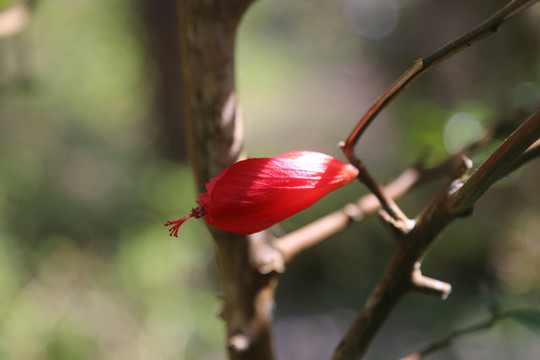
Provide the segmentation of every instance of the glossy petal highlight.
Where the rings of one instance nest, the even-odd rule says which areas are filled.
[[[321,153],[306,151],[295,151],[272,158],[255,158],[244,160],[234,164],[207,183],[207,192],[200,195],[198,213],[203,214],[207,223],[223,230],[246,235],[261,231],[294,214],[308,207],[330,192],[352,181],[358,174],[358,170],[352,165]],[[170,221],[169,225],[178,224]],[[171,235],[176,235],[172,228]]]

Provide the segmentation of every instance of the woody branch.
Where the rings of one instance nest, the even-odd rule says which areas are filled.
[[[241,125],[234,88],[234,40],[238,22],[252,0],[223,2],[213,1],[202,3],[194,0],[180,1],[180,16],[186,95],[186,113],[190,158],[200,189],[213,176],[243,156]],[[217,246],[217,258],[224,291],[224,306],[222,315],[227,325],[229,355],[230,359],[272,359],[271,338],[269,326],[275,286],[278,282],[274,272],[282,270],[283,262],[278,252],[269,247],[265,238],[251,236],[247,237],[226,233],[213,229],[213,233]],[[399,225],[407,224],[408,220],[386,192],[373,179],[359,162],[358,167],[362,170],[361,180],[370,188],[392,220]],[[523,162],[535,156],[539,150],[533,146],[519,157]],[[535,1],[514,1],[510,4],[519,3],[521,7],[514,8],[513,13],[504,15],[504,20]],[[420,289],[431,282],[418,272],[418,280],[415,289]],[[404,76],[405,82],[397,87],[399,93],[416,75]],[[387,97],[379,106],[378,112],[392,99],[394,95]],[[357,139],[346,144],[344,150],[349,146],[350,156]],[[412,69],[421,73],[416,62]],[[347,217],[354,216],[354,212],[348,211]],[[356,157],[350,157],[352,163],[356,162]],[[405,227],[403,233],[411,229]]]
[[[367,349],[371,341],[391,311],[403,296],[410,292],[427,292],[445,298],[451,288],[438,281],[424,278],[420,272],[421,261],[429,247],[443,228],[456,218],[468,214],[470,209],[492,184],[508,173],[512,166],[540,136],[540,109],[530,117],[466,180],[457,179],[442,190],[439,194],[424,210],[418,218],[414,227],[410,232],[399,237],[392,258],[378,284],[334,354],[334,360],[353,359],[360,359]]]
[[[491,309],[491,316],[488,318],[465,327],[454,330],[449,333],[445,336],[429,344],[419,351],[411,354],[403,358],[402,360],[420,360],[424,358],[428,355],[447,347],[453,344],[455,340],[478,332],[485,331],[495,326],[502,321],[506,319],[513,319],[518,320],[524,316],[531,316],[531,314],[537,314],[536,310],[522,309],[502,311],[496,308],[493,309]]]
[[[433,167],[429,168],[424,167],[421,162],[405,170],[393,180],[384,187],[384,192],[393,199],[397,199],[407,194],[410,190],[426,183],[440,179],[456,178],[465,171],[469,169],[466,157],[481,149],[486,145],[490,144],[497,138],[508,136],[508,128],[517,123],[526,115],[519,110],[494,121],[492,125],[484,130],[484,135],[476,141],[466,146],[460,151]],[[327,239],[331,236],[341,231],[354,222],[359,222],[377,212],[381,207],[377,198],[372,194],[367,194],[357,200],[298,229],[278,238],[273,241],[273,247],[283,253],[283,265],[291,261],[300,253]],[[527,151],[517,159],[507,171],[509,173],[516,170],[527,162],[540,156],[540,140],[529,147]]]
[[[521,11],[537,2],[539,0],[513,0],[486,20],[462,36],[442,47],[430,55],[415,61],[377,100],[362,118],[346,140],[341,146],[344,153],[351,163],[358,167],[360,171],[358,178],[379,199],[382,207],[388,215],[386,219],[400,231],[405,232],[409,230],[407,218],[395,203],[392,198],[386,195],[383,188],[378,185],[362,162],[354,153],[354,148],[363,133],[380,112],[414,81],[421,75],[439,63],[450,57],[469,46],[491,35],[505,22]]]
[[[392,212],[397,206],[385,193],[383,187],[371,186],[372,179],[360,160],[354,153],[354,147],[363,132],[380,111],[420,75],[445,59],[496,31],[501,24],[537,1],[518,1],[514,0],[472,30],[425,58],[418,60],[381,96],[360,121],[342,147],[347,158],[360,169],[359,180],[365,183],[376,195],[386,213],[383,218],[398,231],[394,231],[397,241],[393,255],[380,281],[336,350],[334,360],[361,359],[372,340],[392,310],[403,296],[412,291],[426,292],[445,298],[450,290],[450,286],[433,279],[426,278],[420,273],[421,261],[430,245],[442,229],[457,217],[467,215],[473,205],[491,185],[511,169],[512,165],[526,159],[537,151],[534,145],[540,135],[538,127],[540,112],[535,113],[507,139],[469,179],[462,184],[459,179],[449,184],[424,210],[412,228],[403,227],[403,221],[400,212]]]
[[[432,54],[416,61],[381,95],[359,122],[346,141],[340,145],[348,159],[360,169],[359,179],[373,192],[354,203],[325,216],[314,222],[284,236],[279,238],[275,241],[274,246],[284,254],[285,262],[289,261],[300,252],[322,241],[331,235],[340,231],[348,225],[351,220],[357,221],[364,216],[369,215],[376,211],[381,207],[389,214],[388,220],[394,223],[408,220],[393,200],[405,193],[419,181],[424,181],[430,178],[443,176],[456,170],[461,157],[490,141],[512,122],[505,118],[497,121],[491,129],[487,129],[484,137],[464,148],[460,153],[453,156],[433,169],[426,169],[419,167],[406,170],[390,184],[383,188],[372,177],[362,162],[354,153],[354,146],[367,127],[384,108],[408,86],[422,74],[437,64],[469,46],[483,39],[493,33],[503,22],[539,0],[529,0],[527,1],[512,1],[485,21],[467,33],[444,46]],[[525,162],[537,156],[540,151],[538,143],[513,163],[513,167],[519,167]],[[519,112],[505,116],[514,120],[523,115]],[[404,225],[401,229],[406,233],[408,225]]]
[[[242,16],[253,0],[202,1],[196,0],[179,0],[180,37],[187,141],[189,158],[200,191],[213,176],[244,157],[242,125],[235,89],[234,66],[235,35]],[[277,280],[274,272],[263,274],[259,271],[258,258],[254,255],[262,253],[265,242],[256,237],[239,235],[211,228],[211,232],[216,244],[216,255],[223,297],[223,306],[221,314],[226,326],[228,357],[232,360],[246,360],[250,359],[271,360],[273,356],[270,324]]]

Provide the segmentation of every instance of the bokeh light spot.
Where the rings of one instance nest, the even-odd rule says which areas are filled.
[[[452,115],[445,125],[443,136],[445,146],[449,153],[454,154],[461,150],[463,147],[479,138],[482,134],[483,130],[478,117],[471,113],[461,112]]]
[[[343,9],[348,22],[356,33],[361,36],[371,38],[379,38],[387,35],[393,31],[397,24],[399,16],[398,6],[394,0],[346,0]]]

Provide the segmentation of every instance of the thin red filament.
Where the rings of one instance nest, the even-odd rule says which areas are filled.
[[[191,212],[189,215],[177,220],[173,221],[168,221],[163,225],[166,226],[173,226],[169,229],[170,235],[171,236],[179,237],[178,236],[178,232],[181,225],[190,218],[192,217],[196,218],[200,218],[204,216],[204,215],[208,213],[205,209],[201,207],[196,207],[198,208],[192,208]]]

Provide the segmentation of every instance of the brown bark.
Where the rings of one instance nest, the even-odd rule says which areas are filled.
[[[243,147],[242,125],[235,91],[234,62],[235,35],[241,18],[251,1],[221,1],[179,0],[180,38],[183,72],[184,100],[188,153],[198,186],[201,192],[209,179],[244,156]],[[274,293],[277,280],[275,271],[263,271],[255,255],[260,252],[260,246],[266,246],[266,239],[253,236],[244,236],[223,232],[216,228],[210,228],[216,244],[216,260],[218,265],[224,301],[221,314],[226,324],[229,359],[247,359],[268,360],[273,358],[271,342],[270,322],[274,301]]]
[[[338,346],[334,355],[334,360],[362,359],[371,342],[399,300],[410,291],[428,293],[445,299],[451,289],[450,285],[421,275],[420,269],[422,260],[430,245],[434,241],[441,230],[457,217],[469,215],[474,204],[492,184],[506,174],[514,165],[526,160],[533,150],[526,155],[528,149],[538,138],[540,134],[539,121],[540,111],[534,114],[519,128],[468,178],[467,173],[471,165],[469,159],[464,159],[463,173],[456,174],[456,179],[440,192],[438,196],[428,205],[414,223],[410,222],[405,226],[400,212],[396,212],[397,205],[384,193],[384,189],[376,184],[354,152],[354,147],[367,127],[383,109],[409,85],[423,73],[449,57],[494,33],[506,21],[539,0],[513,0],[486,20],[459,38],[449,43],[425,58],[417,60],[395,83],[390,86],[368,111],[342,145],[342,149],[349,160],[359,168],[360,172],[359,178],[379,199],[384,210],[381,214],[387,225],[392,229],[397,241],[393,256],[382,277],[361,311]]]

